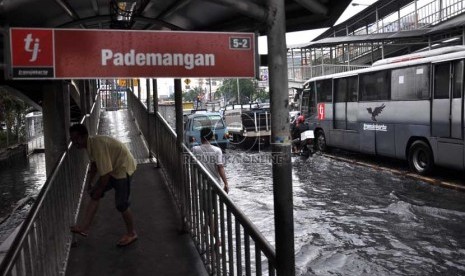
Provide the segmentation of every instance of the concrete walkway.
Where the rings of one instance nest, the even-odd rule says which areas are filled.
[[[139,239],[134,243],[124,248],[117,247],[116,243],[125,232],[124,223],[119,213],[114,207],[113,191],[109,191],[101,201],[99,209],[87,238],[75,235],[75,246],[71,250],[66,275],[72,276],[79,275],[127,275],[131,276],[142,275],[208,275],[197,251],[189,235],[185,233],[180,233],[180,221],[168,190],[159,169],[149,162],[148,152],[134,123],[126,111],[109,111],[102,113],[99,134],[103,134],[113,136],[127,144],[139,162],[138,168],[133,177],[131,195],[131,208],[135,217],[135,223]]]

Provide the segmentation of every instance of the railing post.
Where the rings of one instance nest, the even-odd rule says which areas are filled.
[[[155,141],[155,148],[154,150],[156,155],[157,161],[157,165],[156,163],[157,168],[160,168],[159,155],[160,157],[160,147],[159,149],[160,141],[160,137],[158,137],[159,130],[158,119],[158,88],[157,79],[152,79],[153,95],[153,103],[155,120],[154,121],[154,126],[155,130],[154,133],[156,137],[154,137]]]
[[[42,90],[43,94],[43,114],[45,154],[46,160],[46,173],[49,177],[52,171],[52,170],[56,165],[58,159],[67,148],[67,143],[69,139],[68,128],[70,124],[70,98],[69,84],[65,84],[61,81],[53,81],[55,82],[50,82],[43,86]]]
[[[87,102],[85,85],[83,80],[80,80],[76,82],[76,83],[79,90],[81,114],[83,116],[87,114],[90,108],[87,108],[88,103]]]
[[[267,23],[268,27],[268,49],[270,82],[272,134],[272,157],[273,184],[275,220],[276,255],[277,263],[277,275],[282,276],[287,275],[291,276],[295,275],[294,237],[293,206],[292,183],[291,146],[288,117],[289,113],[288,109],[289,99],[288,93],[282,93],[288,90],[285,27],[285,17],[284,0],[268,0],[267,5],[269,9],[268,13],[270,16]]]
[[[149,159],[150,158],[152,157],[151,150],[151,141],[152,139],[150,129],[150,96],[151,92],[150,85],[150,80],[148,77],[146,80],[146,86],[147,96],[146,100],[147,110],[146,116],[147,114],[147,133],[148,137],[146,137],[147,139],[149,155]]]
[[[181,217],[181,223],[182,227],[181,231],[183,232],[187,231],[187,227],[185,217],[185,204],[186,204],[184,196],[185,195],[184,191],[186,189],[183,176],[184,175],[183,162],[183,149],[182,145],[183,141],[183,117],[182,94],[182,86],[181,79],[174,79],[175,106],[176,126],[176,133],[177,137],[176,142],[176,146],[179,154],[178,159],[178,165],[177,182],[179,186],[180,191]]]

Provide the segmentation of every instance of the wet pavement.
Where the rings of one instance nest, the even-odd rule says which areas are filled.
[[[425,182],[385,171],[349,163],[320,155],[315,155],[306,160],[293,156],[293,178],[296,270],[298,275],[465,275],[465,193],[432,185]],[[269,241],[274,245],[273,208],[271,163],[268,163],[270,152],[228,150],[226,170],[230,186],[230,196],[258,227]]]
[[[125,247],[117,247],[116,243],[125,232],[123,220],[120,214],[114,207],[114,192],[110,191],[100,201],[99,208],[86,238],[76,235],[74,239],[75,243],[71,250],[65,275],[71,276],[104,275],[171,275],[175,276],[188,275],[207,275],[206,270],[189,234],[181,231],[181,220],[178,216],[170,193],[167,187],[160,168],[149,161],[147,149],[140,133],[127,110],[103,112],[100,117],[99,134],[112,136],[126,144],[137,161],[138,165],[131,182],[131,191],[130,200],[136,231],[139,237],[137,241]],[[89,197],[84,195],[84,203],[81,207],[80,214],[81,219],[87,201]]]

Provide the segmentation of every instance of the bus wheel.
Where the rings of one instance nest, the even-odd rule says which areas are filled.
[[[323,152],[327,151],[327,148],[325,136],[323,131],[320,130],[316,132],[316,149],[321,152]]]
[[[410,168],[415,172],[421,175],[425,175],[430,174],[432,170],[434,165],[434,161],[432,151],[427,143],[423,141],[415,141],[411,146],[409,150],[408,160]]]

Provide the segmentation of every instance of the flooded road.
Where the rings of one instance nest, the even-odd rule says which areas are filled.
[[[26,216],[35,196],[39,193],[41,188],[46,180],[45,155],[44,153],[31,154],[28,159],[15,161],[6,167],[0,168],[0,245],[26,217]]]
[[[465,275],[465,193],[434,186],[423,182],[366,167],[332,159],[321,155],[316,155],[306,160],[293,156],[293,182],[296,265],[297,275]],[[273,200],[271,165],[268,161],[270,152],[259,152],[228,150],[227,155],[226,173],[230,184],[230,196],[244,212],[258,227],[269,241],[274,244]]]
[[[434,186],[417,180],[319,155],[304,160],[293,156],[293,181],[296,266],[297,275],[465,275],[465,193]],[[269,241],[274,245],[273,193],[270,156],[270,152],[227,150],[226,171],[230,186],[230,197],[258,227]],[[26,162],[20,163],[14,168],[0,168],[0,196],[0,243],[16,228],[26,215],[32,201],[27,201],[29,197],[37,195],[45,180],[45,162],[43,154],[35,154]],[[22,208],[14,209],[24,199],[26,203]]]

